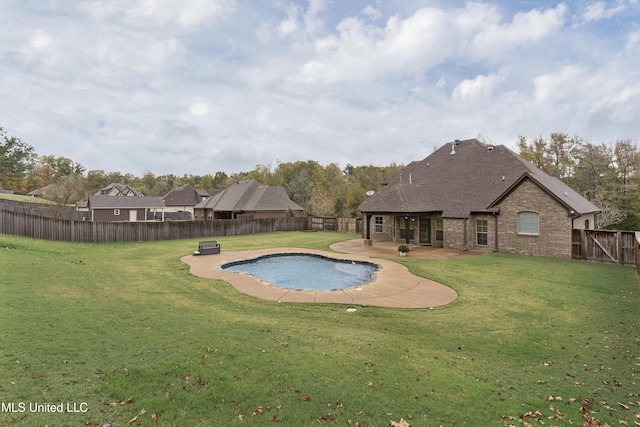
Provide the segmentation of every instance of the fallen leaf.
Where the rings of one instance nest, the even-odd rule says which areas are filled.
[[[125,405],[126,404],[133,403],[134,400],[132,396],[130,396],[130,397],[122,401],[118,402],[111,402],[110,405],[111,406]]]
[[[390,420],[389,425],[392,427],[411,427],[409,423],[402,418],[401,418],[399,422],[396,422],[392,420]]]
[[[309,401],[311,400],[310,396],[309,396],[305,394],[301,394],[299,397],[300,400],[305,401]]]
[[[136,422],[138,417],[136,415],[134,418],[130,419],[127,423],[127,424],[131,424],[135,422],[135,420]]]
[[[281,417],[278,415],[274,415],[272,419],[273,422],[276,422],[281,421]]]

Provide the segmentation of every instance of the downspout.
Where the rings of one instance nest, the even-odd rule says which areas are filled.
[[[498,222],[497,218],[498,218],[496,211],[492,214],[494,215],[495,229],[495,246],[494,251],[497,252],[499,251],[499,247],[498,240],[499,236],[498,229]]]
[[[463,250],[468,250],[467,241],[467,217],[464,218],[463,235]]]

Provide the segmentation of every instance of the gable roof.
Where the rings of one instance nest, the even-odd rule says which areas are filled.
[[[97,196],[131,196],[135,196],[139,197],[143,196],[143,193],[133,190],[130,186],[118,183],[112,183],[107,186],[101,189],[94,194]]]
[[[52,183],[40,188],[39,188],[27,193],[28,196],[33,196],[45,198],[49,197],[51,198],[55,198],[59,195],[64,195],[64,193],[69,192],[61,184]]]
[[[468,217],[471,212],[492,212],[499,203],[504,198],[525,179],[531,179],[545,191],[569,209],[581,214],[596,212],[600,209],[584,198],[561,181],[548,175],[504,146],[486,146],[476,139],[448,143],[421,161],[413,162],[391,177],[378,192],[361,203],[358,209],[362,212],[410,213],[419,212],[442,212],[442,217],[461,218]]]
[[[301,211],[304,209],[290,199],[284,188],[280,187],[261,185],[254,180],[247,180],[238,182],[217,194],[198,204],[194,208],[203,209],[211,209],[215,211],[222,212],[263,211]]]
[[[89,205],[91,209],[126,209],[149,208],[164,208],[165,206],[162,197],[149,196],[129,197],[119,197],[100,195],[93,195],[89,197]]]
[[[194,206],[196,205],[205,199],[220,192],[219,190],[209,190],[197,189],[188,183],[172,190],[163,196],[166,206]]]

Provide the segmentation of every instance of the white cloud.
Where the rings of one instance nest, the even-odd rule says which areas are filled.
[[[563,25],[566,6],[562,3],[554,8],[541,12],[536,9],[526,12],[517,12],[511,22],[505,25],[494,23],[487,25],[474,36],[470,44],[470,57],[478,59],[490,59],[519,47],[537,42],[558,30]]]
[[[586,23],[603,19],[611,19],[615,15],[624,11],[627,7],[624,1],[618,1],[615,7],[607,8],[607,4],[603,1],[598,1],[588,5],[583,13],[582,17],[582,21]]]
[[[626,13],[614,13],[602,24],[566,26],[568,15],[578,22],[586,9],[572,2],[555,1],[545,8],[532,9],[508,0],[468,3],[383,1],[360,2],[284,0],[278,2],[186,1],[45,2],[0,0],[0,90],[0,126],[34,146],[38,153],[69,157],[91,169],[180,174],[229,173],[252,169],[257,164],[304,160],[358,164],[406,163],[424,157],[443,142],[483,135],[497,144],[512,144],[519,134],[538,136],[556,132],[576,133],[600,141],[640,137],[636,120],[640,115],[640,35],[628,12],[639,2],[608,2],[596,18],[624,3]]]
[[[31,37],[30,42],[31,46],[35,48],[43,48],[47,47],[51,44],[51,40],[50,36],[43,31],[39,30]]]
[[[631,32],[630,32],[627,37],[627,42],[625,46],[625,51],[629,54],[633,53],[636,50],[640,47],[640,30],[636,30]]]
[[[575,65],[567,65],[556,71],[536,77],[534,78],[535,92],[535,99],[539,102],[549,102],[560,99],[571,93],[576,91],[587,74],[587,70],[581,66]]]
[[[450,60],[470,58],[474,61],[487,60],[491,61],[500,59],[508,52],[521,46],[532,45],[561,28],[566,7],[562,4],[544,11],[534,10],[525,13],[517,12],[510,23],[502,24],[496,6],[470,2],[464,9],[447,10],[434,8],[421,8],[405,19],[397,15],[391,16],[383,27],[379,27],[356,16],[343,19],[336,27],[337,34],[328,35],[316,42],[316,56],[300,68],[300,80],[309,83],[320,82],[331,83],[385,77],[390,74],[415,75],[423,73]]]
[[[507,75],[507,70],[504,68],[495,73],[491,73],[487,75],[477,75],[473,80],[465,79],[453,90],[452,97],[457,100],[462,100],[479,97],[486,97],[492,94],[492,93],[498,84],[506,79]]]
[[[379,9],[376,8],[370,5],[367,5],[362,11],[361,13],[373,21],[375,21],[381,18],[382,14]]]

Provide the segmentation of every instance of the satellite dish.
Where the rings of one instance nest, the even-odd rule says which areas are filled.
[[[366,192],[367,197],[368,196],[371,196],[375,194],[375,191],[374,190],[370,190]]]

